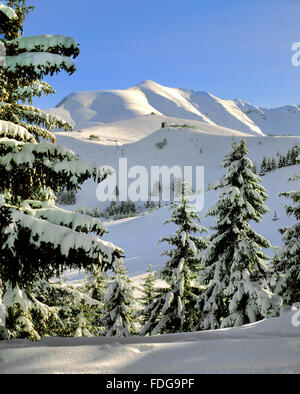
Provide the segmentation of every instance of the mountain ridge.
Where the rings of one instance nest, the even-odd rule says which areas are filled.
[[[207,124],[220,126],[258,136],[274,134],[279,135],[300,135],[300,106],[294,105],[288,105],[277,108],[265,108],[253,105],[241,99],[228,100],[219,98],[210,92],[180,88],[167,87],[150,80],[146,80],[127,89],[86,91],[78,91],[72,92],[59,102],[56,107],[48,109],[47,112],[60,117],[71,123],[75,129],[85,129],[109,124],[151,114],[193,121],[200,121]]]

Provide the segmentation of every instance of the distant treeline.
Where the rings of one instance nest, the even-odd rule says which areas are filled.
[[[277,155],[279,158],[277,161],[274,157],[270,158],[264,156],[261,163],[259,175],[262,176],[266,174],[268,172],[270,172],[278,168],[286,167],[296,165],[297,163],[297,157],[299,156],[300,152],[300,145],[294,145],[285,155],[278,152]]]

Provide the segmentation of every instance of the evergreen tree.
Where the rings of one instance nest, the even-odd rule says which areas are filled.
[[[97,166],[83,161],[71,151],[55,143],[55,137],[52,132],[57,129],[72,130],[71,126],[62,120],[32,106],[32,98],[54,93],[54,89],[48,84],[42,81],[42,77],[65,71],[71,75],[75,70],[75,66],[71,58],[79,54],[78,45],[73,38],[58,35],[23,37],[23,24],[26,16],[33,8],[26,6],[25,0],[12,0],[0,7],[0,38],[6,49],[5,65],[0,68],[0,223],[0,280],[2,284],[2,297],[7,306],[7,315],[14,314],[14,318],[9,320],[16,323],[7,334],[16,338],[19,326],[23,337],[37,339],[37,332],[32,323],[34,310],[46,311],[33,296],[32,289],[36,282],[42,279],[47,280],[54,276],[60,276],[67,268],[89,268],[93,263],[105,269],[111,268],[115,260],[119,259],[123,252],[115,246],[99,239],[106,231],[100,222],[94,219],[58,208],[55,203],[55,194],[63,190],[76,192],[84,181],[92,177],[96,180]],[[92,232],[98,236],[90,236]]]
[[[108,273],[104,271],[101,270],[98,266],[94,265],[89,271],[86,276],[86,280],[84,286],[84,292],[90,296],[90,297],[103,303],[104,303],[105,298],[107,291],[107,283],[109,279]]]
[[[80,300],[82,301],[74,305],[74,301],[71,305],[72,318],[70,319],[71,325],[70,324],[71,332],[71,336],[78,337],[90,337],[97,336],[101,335],[103,328],[95,319],[96,316],[98,316],[98,312],[100,308],[95,302],[96,301],[92,300],[92,304],[88,303],[84,300]]]
[[[144,331],[148,332],[147,331],[148,324],[152,325],[158,323],[158,320],[152,321],[153,304],[157,299],[158,295],[158,291],[155,287],[155,283],[156,281],[155,276],[152,270],[152,265],[150,264],[147,271],[147,275],[143,284],[142,287],[143,296],[140,300],[141,306],[142,304],[142,309],[138,311],[137,316],[139,318],[142,329],[140,334],[145,336]],[[156,319],[158,315],[154,314],[154,319]],[[145,329],[146,326],[146,331]]]
[[[280,230],[284,244],[284,245],[275,256],[274,267],[275,271],[278,276],[275,292],[281,296],[282,296],[284,304],[291,304],[300,300],[300,192],[298,186],[298,190],[282,193],[281,195],[292,200],[293,204],[291,205],[286,205],[286,211],[288,215],[293,215],[297,222],[291,226]],[[290,179],[299,182],[300,178],[300,172],[298,172]],[[300,156],[297,157],[300,164]]]
[[[273,157],[271,161],[271,169],[272,171],[276,170],[277,166],[275,158]]]
[[[266,173],[268,169],[267,170],[268,165],[268,161],[266,157],[267,156],[264,156],[261,164],[260,171],[260,176],[266,175],[264,174]]]
[[[266,172],[268,172],[272,171],[272,160],[269,158],[267,159]]]
[[[279,159],[278,164],[278,168],[281,168],[285,166],[285,160],[283,155],[281,153]]]
[[[99,328],[94,321],[94,317],[98,309],[100,309],[100,303],[86,295],[83,290],[60,282],[50,283],[45,280],[40,280],[33,285],[29,295],[21,288],[17,287],[17,291],[11,287],[6,290],[3,300],[7,310],[6,319],[6,330],[9,334],[9,338],[28,338],[38,340],[43,336],[61,336],[65,337],[74,336],[87,336],[98,335]]]
[[[220,192],[219,199],[215,206],[208,210],[207,215],[216,217],[215,232],[210,238],[211,246],[204,252],[203,261],[203,268],[200,274],[200,284],[203,289],[198,301],[198,309],[203,313],[197,328],[210,329],[240,325],[256,321],[277,312],[281,300],[271,293],[267,283],[268,275],[268,270],[265,260],[269,258],[260,249],[270,247],[270,243],[250,227],[249,221],[259,222],[268,210],[263,203],[267,198],[266,190],[260,185],[260,178],[252,172],[253,164],[247,157],[246,140],[242,140],[238,146],[233,140],[232,151],[225,156],[224,166],[228,171],[216,187]]]
[[[114,268],[115,274],[109,286],[107,294],[105,298],[105,312],[103,322],[106,334],[108,336],[126,337],[134,334],[136,330],[135,327],[134,316],[135,302],[133,294],[133,288],[132,283],[127,274],[127,270],[123,262],[120,260]]]
[[[71,337],[88,337],[100,335],[103,328],[96,318],[99,314],[99,310],[103,310],[103,304],[87,295],[83,287],[76,287],[62,283],[57,283],[50,285],[44,280],[41,287],[41,281],[40,281],[33,292],[39,300],[43,300],[43,305],[51,305],[57,312],[60,321],[54,321],[55,325],[53,324],[49,326],[49,321],[45,327],[44,335]],[[36,321],[33,326],[37,326]],[[50,323],[54,320],[51,318]],[[39,287],[37,292],[37,287]]]
[[[253,164],[253,171],[256,175],[257,173],[257,166],[255,162]]]
[[[297,164],[297,158],[300,153],[300,145],[295,145],[284,155],[280,154],[279,160],[278,163],[278,168],[289,166],[291,166]]]
[[[189,199],[186,190],[186,186],[184,183],[181,203],[175,202],[171,203],[172,216],[164,223],[173,223],[178,226],[175,235],[162,238],[159,242],[167,242],[172,248],[162,253],[169,258],[160,272],[159,277],[168,284],[168,288],[160,289],[158,296],[148,308],[147,311],[151,316],[149,320],[142,329],[143,334],[153,334],[172,333],[186,331],[193,331],[198,317],[195,313],[195,305],[199,289],[195,285],[196,274],[199,269],[200,263],[200,251],[208,246],[208,242],[197,234],[208,231],[200,225],[200,220],[196,208],[189,204]]]
[[[99,207],[96,207],[93,212],[93,217],[98,218],[101,216],[100,212]]]
[[[288,150],[285,160],[286,164],[286,166],[290,166],[293,165],[292,157],[292,153],[291,150]]]
[[[294,145],[291,150],[291,161],[292,165],[293,165],[297,164],[298,160],[298,155],[300,155],[300,145]]]

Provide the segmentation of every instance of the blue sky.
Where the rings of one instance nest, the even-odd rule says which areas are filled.
[[[40,100],[39,106],[43,108],[54,106],[71,91],[86,90],[123,89],[132,86],[146,79],[151,79],[163,85],[209,91],[219,97],[227,99],[240,98],[257,105],[272,107],[288,104],[300,104],[300,67],[293,67],[291,61],[291,44],[300,40],[300,0],[294,0],[136,0],[112,0],[108,1],[94,0],[85,1],[69,0],[31,0],[30,3],[36,6],[35,11],[29,15],[25,24],[24,35],[51,34],[61,34],[74,37],[80,45],[81,53],[76,61],[77,72],[70,77],[64,73],[49,80],[57,91],[57,95]]]

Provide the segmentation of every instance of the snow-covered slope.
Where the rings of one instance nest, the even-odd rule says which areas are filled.
[[[259,127],[247,114],[239,100],[223,100],[209,93],[168,87],[164,86],[152,81],[147,80],[133,87],[123,90],[114,90],[87,92],[74,92],[69,95],[54,108],[48,110],[49,113],[58,115],[73,124],[75,129],[100,128],[104,125],[110,127],[112,123],[152,114],[194,121],[200,121],[209,124],[237,130],[255,135],[263,135]]]
[[[117,169],[119,158],[126,157],[128,161],[128,166],[141,165],[147,167],[161,165],[171,166],[175,164],[182,166],[201,166],[205,166],[205,184],[214,183],[221,175],[223,170],[219,166],[222,162],[225,154],[231,150],[232,135],[238,140],[242,138],[248,138],[247,146],[249,150],[249,157],[259,166],[264,156],[278,158],[278,153],[286,153],[294,145],[300,143],[300,137],[255,137],[239,132],[202,123],[198,129],[166,127],[153,132],[135,142],[122,145],[107,145],[80,138],[81,133],[57,133],[57,142],[73,150],[84,159],[102,165],[112,166]],[[166,139],[166,145],[160,150],[156,144]],[[86,194],[87,203],[92,202]]]
[[[73,138],[88,141],[92,135],[93,136],[99,139],[94,141],[99,144],[110,145],[132,143],[150,135],[161,128],[162,123],[166,123],[174,125],[185,125],[185,129],[189,126],[201,133],[205,133],[213,135],[230,136],[239,136],[250,137],[250,133],[234,130],[221,126],[195,120],[189,120],[159,115],[145,115],[128,119],[90,127],[84,129],[76,132],[58,132],[57,135],[66,136]],[[167,125],[166,129],[171,129]]]
[[[124,90],[91,91],[71,93],[54,108],[48,109],[49,113],[58,115],[73,124],[76,129],[92,129],[101,132],[103,125],[106,129],[115,127],[115,122],[135,119],[137,117],[153,114],[192,121],[198,121],[244,132],[254,135],[272,134],[281,135],[300,135],[300,106],[292,105],[271,109],[261,108],[246,102],[240,99],[230,100],[221,99],[210,93],[206,92],[167,87],[152,81],[147,80],[135,86]],[[122,126],[124,130],[131,124],[125,122]]]
[[[233,100],[223,100],[207,92],[189,91],[183,91],[183,93],[195,107],[204,112],[207,117],[216,124],[232,129],[238,130],[254,134],[262,135],[260,128],[242,111],[240,109]]]
[[[210,119],[203,114],[191,104],[187,98],[183,95],[181,89],[172,88],[163,86],[152,81],[147,80],[136,86],[136,88],[143,92],[152,106],[156,108],[162,113],[167,116],[175,117],[193,120],[198,120],[213,124]]]
[[[117,90],[86,92],[78,92],[72,93],[59,103],[56,108],[49,109],[48,112],[62,116],[63,114],[71,120],[76,129],[91,127],[104,123],[109,123],[113,122],[151,114],[163,115],[188,119],[204,121],[213,124],[207,117],[203,115],[182,95],[178,89],[168,88],[151,81],[144,81],[143,83],[125,90]]]
[[[176,229],[172,224],[164,225],[164,221],[171,215],[167,206],[158,210],[144,216],[115,222],[106,223],[105,225],[109,232],[104,238],[123,248],[126,254],[125,262],[131,277],[138,280],[140,276],[145,273],[149,264],[155,269],[161,268],[167,258],[161,256],[161,252],[167,248],[167,244],[158,244],[158,239],[175,233]],[[263,179],[263,183],[269,194],[269,199],[266,204],[271,211],[265,215],[261,223],[251,223],[254,229],[271,241],[272,245],[277,246],[282,245],[282,240],[278,229],[288,226],[295,223],[295,218],[287,216],[283,204],[288,201],[284,198],[279,196],[280,192],[285,191],[294,190],[296,185],[288,181],[289,177],[296,172],[296,166],[288,168],[283,168],[268,174]],[[202,225],[209,229],[214,223],[214,218],[205,216],[206,211],[217,201],[217,193],[214,191],[205,192],[204,208],[200,215]],[[278,221],[272,221],[276,210],[278,217]],[[270,257],[273,255],[273,248],[267,251]]]
[[[138,88],[131,88],[126,90],[105,91],[87,92],[78,92],[72,93],[68,96],[54,109],[50,109],[48,112],[62,116],[64,112],[72,119],[71,123],[78,129],[98,125],[132,118],[138,116],[149,114],[154,111],[159,114],[148,102],[144,94]]]
[[[179,129],[166,128],[158,130],[134,143],[127,144],[120,146],[104,145],[71,137],[61,133],[57,135],[58,141],[73,150],[83,158],[107,166],[112,166],[118,171],[119,158],[126,157],[128,161],[128,168],[138,165],[146,167],[150,171],[150,166],[157,166],[166,165],[170,167],[174,165],[185,166],[204,166],[205,182],[205,191],[209,184],[215,183],[222,175],[224,170],[220,166],[225,154],[231,150],[232,137],[219,127],[217,134],[211,134],[217,127],[203,123],[202,129],[179,128]],[[166,245],[156,243],[160,238],[173,232],[171,226],[163,226],[163,223],[170,213],[166,207],[145,216],[108,224],[109,233],[105,238],[124,248],[127,257],[126,262],[131,276],[135,277],[145,273],[150,262],[154,268],[161,267],[164,261],[160,254]],[[265,175],[262,179],[270,197],[267,202],[270,212],[264,218],[263,223],[254,225],[258,232],[266,236],[275,245],[281,245],[281,237],[278,229],[292,223],[293,217],[287,217],[283,205],[287,201],[277,195],[281,192],[290,190],[297,186],[287,180],[297,171],[296,166],[279,169]],[[277,158],[278,152],[285,153],[294,145],[300,143],[300,137],[259,137],[247,136],[248,142],[249,156],[259,167],[264,155]],[[96,184],[91,180],[84,184],[82,190],[78,193],[76,205],[68,207],[72,209],[81,206],[93,208],[102,206],[96,197]],[[217,196],[216,191],[206,191],[204,197],[204,209],[200,214],[203,225],[209,228],[213,223],[211,218],[205,218],[205,211],[215,203]],[[167,143],[163,149],[158,149],[156,143],[166,139]],[[272,220],[275,210],[280,219],[276,223]],[[243,133],[235,132],[236,139],[244,137]]]
[[[164,335],[149,337],[132,337],[124,339],[107,337],[89,338],[44,338],[40,342],[34,343],[24,340],[17,340],[0,342],[0,373],[21,374],[40,374],[75,373],[98,374],[162,374],[233,373],[300,373],[300,334],[299,327],[294,327],[291,322],[293,311],[280,317],[236,328],[180,334]]]
[[[300,106],[294,105],[289,105],[277,108],[272,108],[272,109],[256,107],[252,105],[241,100],[234,100],[235,104],[243,111],[246,116],[262,130],[265,135],[273,134],[276,135],[300,135]]]

